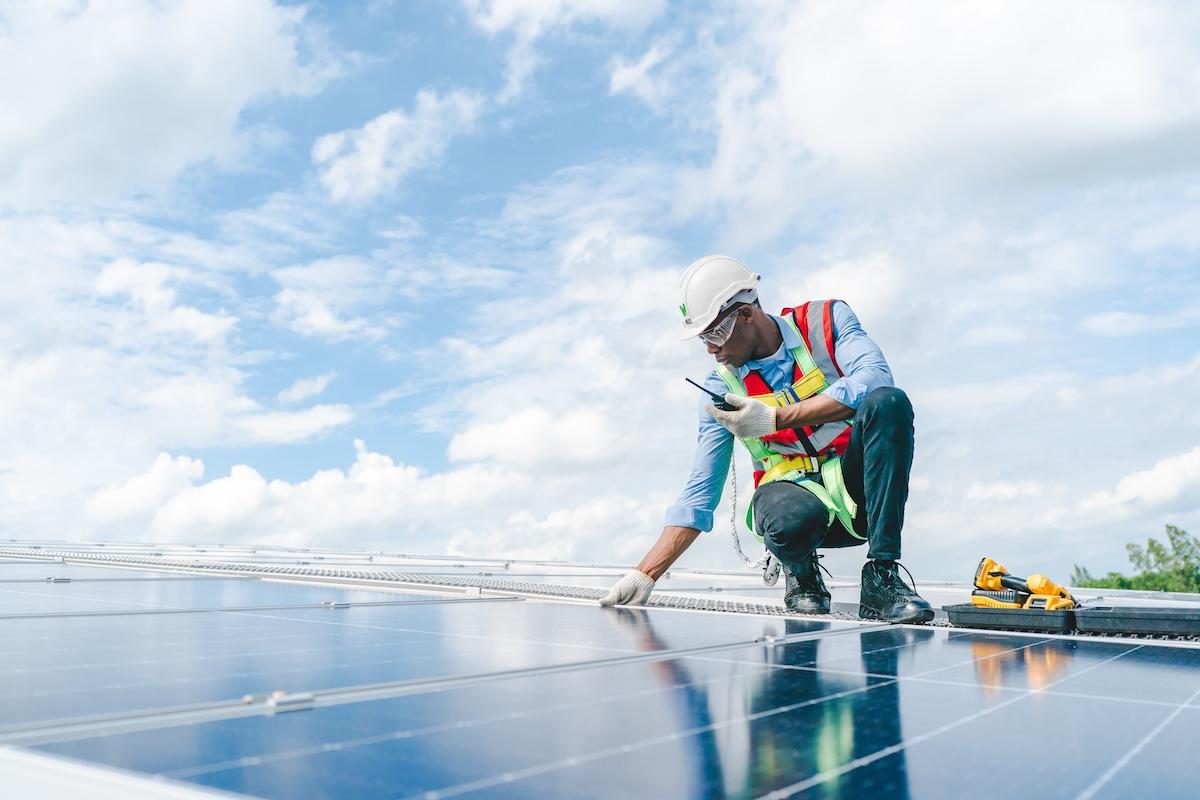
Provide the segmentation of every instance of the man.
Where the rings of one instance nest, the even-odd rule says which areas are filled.
[[[678,501],[668,509],[661,537],[634,570],[625,575],[600,602],[605,605],[646,603],[657,580],[703,531],[710,531],[728,471],[735,436],[743,442],[755,463],[755,487],[746,522],[785,569],[785,604],[796,612],[822,614],[830,610],[830,594],[819,571],[817,548],[869,544],[860,587],[860,617],[899,623],[932,620],[932,609],[900,575],[901,532],[914,446],[913,411],[906,395],[895,387],[886,359],[843,301],[809,302],[775,316],[764,313],[757,299],[758,276],[732,258],[713,255],[698,260],[687,269],[681,282],[684,339],[699,337],[718,364],[705,386],[725,398],[729,411],[702,401],[697,452],[690,478]]]

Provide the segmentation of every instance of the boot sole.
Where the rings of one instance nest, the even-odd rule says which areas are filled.
[[[916,609],[892,618],[887,618],[871,609],[865,606],[859,605],[859,618],[884,621],[893,624],[920,624],[932,621],[935,615],[932,608]]]

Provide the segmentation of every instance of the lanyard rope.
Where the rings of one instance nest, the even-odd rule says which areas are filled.
[[[737,528],[737,494],[736,453],[731,453],[730,462],[731,495],[730,532],[736,553],[749,569],[763,569],[763,581],[769,585],[774,585],[778,578],[779,572],[779,563],[770,552],[766,549],[757,561],[753,561],[744,553]]]

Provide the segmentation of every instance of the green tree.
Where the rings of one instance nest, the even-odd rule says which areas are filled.
[[[1200,540],[1174,525],[1166,525],[1167,543],[1150,537],[1144,546],[1128,542],[1126,549],[1135,573],[1129,576],[1113,571],[1102,577],[1093,577],[1085,567],[1075,565],[1071,578],[1071,585],[1079,587],[1131,589],[1151,591],[1200,592]]]

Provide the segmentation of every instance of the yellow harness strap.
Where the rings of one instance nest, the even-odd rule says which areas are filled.
[[[855,532],[853,522],[858,510],[857,504],[850,495],[843,479],[840,457],[830,457],[820,465],[821,482],[813,480],[810,475],[817,470],[802,471],[797,468],[777,470],[791,463],[793,459],[782,462],[766,472],[760,481],[759,487],[775,481],[786,480],[806,489],[815,495],[828,510],[827,524],[832,524],[835,516],[850,535],[861,540],[868,538]],[[753,513],[753,502],[747,507],[746,525],[756,537],[762,540],[762,535],[754,528]],[[808,461],[806,456],[795,457]]]
[[[764,472],[759,485],[766,484],[781,479],[783,475],[791,472],[810,473],[817,473],[822,468],[818,462],[805,455],[797,455],[784,459]]]
[[[782,389],[769,394],[757,395],[747,395],[752,399],[756,400],[770,406],[782,407],[812,396],[820,392],[828,385],[824,376],[818,369],[805,374],[793,384]]]
[[[857,513],[857,505],[848,492],[842,475],[840,458],[830,458],[821,467],[821,483],[808,479],[793,480],[796,484],[812,492],[828,509],[829,515],[827,524],[831,524],[836,517],[848,533],[855,538],[866,539],[854,530],[853,521]]]

